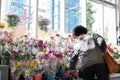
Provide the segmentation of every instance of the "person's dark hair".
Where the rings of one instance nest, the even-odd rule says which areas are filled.
[[[87,34],[87,32],[88,30],[84,27],[82,25],[78,25],[74,27],[76,28],[73,29],[73,36],[78,36],[82,34]]]

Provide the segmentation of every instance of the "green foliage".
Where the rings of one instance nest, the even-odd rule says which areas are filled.
[[[93,7],[90,1],[88,0],[87,1],[87,25],[88,33],[92,33],[92,26],[95,21],[94,17],[93,16],[94,12],[95,13],[97,12],[91,8]]]
[[[7,51],[3,52],[0,52],[0,58],[1,60],[10,59],[12,56],[11,52]]]
[[[17,26],[17,25],[20,20],[18,15],[14,14],[7,14],[6,17],[6,22],[8,23],[8,27],[13,27]]]
[[[7,51],[5,51],[3,55],[5,57],[3,58],[8,58],[12,57],[12,56],[11,52]]]
[[[116,53],[112,56],[114,59],[119,59],[120,55],[120,54]]]

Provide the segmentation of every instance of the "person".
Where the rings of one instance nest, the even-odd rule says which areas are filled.
[[[74,54],[78,54],[78,51],[81,51],[79,52],[80,64],[80,68],[79,68],[82,74],[82,76],[81,76],[83,80],[95,80],[95,77],[97,77],[97,80],[110,80],[109,77],[109,72],[107,66],[107,64],[106,64],[104,59],[102,55],[102,52],[106,51],[106,43],[104,38],[98,34],[96,33],[90,34],[86,33],[88,32],[87,28],[85,28],[85,27],[81,25],[76,25],[78,26],[74,26],[76,27],[74,28],[72,33],[76,41],[75,40],[74,49]]]

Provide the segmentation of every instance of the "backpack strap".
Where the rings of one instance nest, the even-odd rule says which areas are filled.
[[[107,45],[106,44],[105,39],[100,35],[95,33],[93,34],[93,38],[94,40],[96,45],[100,48],[102,52],[105,52],[106,50]],[[100,44],[98,39],[101,39],[102,41]]]

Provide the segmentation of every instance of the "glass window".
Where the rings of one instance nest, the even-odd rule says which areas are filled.
[[[94,2],[91,1],[92,7],[93,5],[92,10],[95,10],[95,13],[91,16],[94,18],[94,22],[92,26],[92,31],[95,32],[96,32],[102,35],[108,43],[111,43],[116,44],[116,18],[115,7],[111,7],[107,6],[110,4],[106,5],[105,5]]]
[[[39,0],[38,9],[38,18],[39,16],[38,20],[40,20],[42,18],[46,18],[50,20],[51,23],[52,18],[51,20],[52,11],[52,7],[51,9],[52,5],[52,1],[48,0],[39,1],[41,0]],[[50,28],[51,25],[47,26]],[[33,2],[34,2],[34,1],[33,0]],[[34,4],[33,3],[33,5],[34,5]]]
[[[94,22],[92,26],[92,30],[93,32],[97,32],[99,34],[103,35],[103,24],[102,20],[103,20],[102,8],[102,4],[94,3],[96,2],[91,2],[92,6],[93,4],[92,8],[95,12],[92,16],[94,20]]]
[[[26,15],[27,11],[28,6],[27,8],[26,5],[27,7],[26,2],[25,0],[11,0],[10,4],[11,2],[11,4],[9,8],[9,11],[16,14],[20,17],[20,22],[23,23],[27,20],[26,19],[27,13]]]
[[[66,23],[65,22],[66,26],[66,30],[65,28],[66,32],[70,32],[74,27],[76,25],[80,24],[80,14],[78,14],[76,13],[80,11],[80,7],[79,2],[81,0],[66,0],[66,14],[65,12],[66,19],[65,17],[66,21],[65,19]]]
[[[61,29],[60,28],[60,0],[52,0],[52,29],[57,30]]]
[[[111,8],[106,6],[104,6],[104,33],[106,36],[106,41],[107,39],[108,43],[112,43],[116,44],[116,26],[115,15],[116,17],[115,12],[115,8]]]
[[[27,24],[27,19],[28,15],[27,17],[28,13],[28,9],[29,5],[27,4],[28,2],[27,1],[29,0],[2,0],[2,6],[1,4],[2,8],[1,10],[2,12],[1,11],[2,18],[1,16],[1,21],[5,21],[6,23],[5,19],[7,14],[14,14],[18,15],[18,16],[20,20],[19,24],[25,26],[26,22]]]

